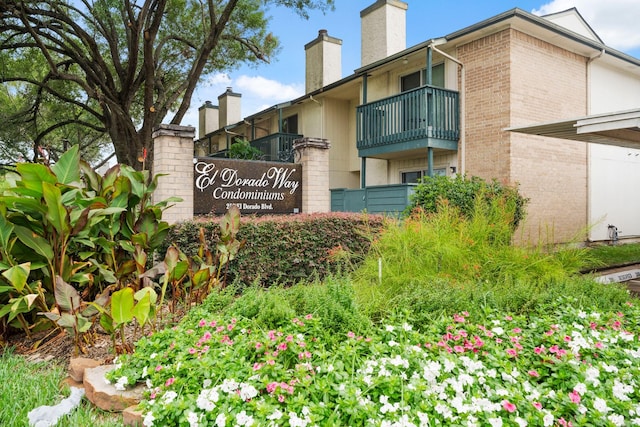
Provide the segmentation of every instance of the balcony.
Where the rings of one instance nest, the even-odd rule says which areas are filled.
[[[430,86],[423,86],[394,96],[357,106],[357,121],[356,143],[360,157],[377,157],[384,158],[400,152],[431,147],[456,151],[460,132],[459,96],[458,92]]]
[[[293,143],[294,141],[303,137],[304,136],[299,134],[279,133],[275,133],[254,140],[250,142],[250,145],[260,150],[264,155],[262,160],[268,161],[285,162],[293,162]]]

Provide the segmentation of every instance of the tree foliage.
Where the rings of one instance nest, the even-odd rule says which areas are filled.
[[[334,5],[332,0],[24,0],[0,0],[0,83],[4,86],[0,96],[13,99],[14,105],[0,113],[0,118],[16,120],[12,135],[0,133],[0,140],[22,142],[19,136],[33,143],[34,151],[46,141],[61,137],[54,134],[61,128],[83,129],[90,135],[107,134],[111,140],[118,162],[138,167],[142,166],[137,160],[145,149],[151,153],[151,131],[170,115],[169,124],[180,124],[191,103],[192,96],[198,82],[213,72],[233,69],[246,62],[268,61],[278,50],[278,40],[268,29],[268,5],[292,7],[304,18],[311,8],[325,9]],[[19,124],[29,127],[29,134],[19,128]]]

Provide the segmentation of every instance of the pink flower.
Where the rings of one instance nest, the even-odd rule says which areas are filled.
[[[505,400],[502,402],[502,406],[507,412],[512,413],[516,410],[516,405],[512,403],[507,400]]]
[[[565,342],[569,342],[571,341],[571,337],[569,336],[565,336],[564,339]]]
[[[506,351],[507,355],[515,357],[516,355],[517,357],[517,351],[514,349],[507,349]]]
[[[170,386],[175,382],[175,378],[173,377],[172,377],[168,379],[167,380],[165,383],[165,387],[169,387]]]
[[[263,364],[261,363],[254,363],[253,368],[254,371],[256,371],[262,368]]]
[[[285,341],[290,342],[294,341],[293,340],[293,336],[291,335],[287,335],[287,338],[286,336]]]
[[[542,408],[542,404],[539,402],[533,402],[532,404],[536,409],[541,410]]]
[[[200,319],[199,326],[202,327],[203,327],[207,325],[207,323],[203,318],[201,321]]]
[[[350,330],[347,334],[348,339],[349,338],[353,338],[355,337],[355,333],[351,331]]]
[[[268,384],[267,384],[266,388],[267,392],[271,394],[272,393],[275,391],[279,384],[276,382],[272,382]]]
[[[463,323],[467,320],[462,316],[457,314],[454,314],[453,317],[454,321],[459,323]]]
[[[311,320],[313,318],[312,314],[308,314],[303,317],[307,320]]]
[[[269,330],[267,334],[269,339],[273,341],[277,340],[276,339],[276,332],[273,330]]]
[[[255,347],[256,351],[257,350],[261,348],[262,348],[263,344],[259,342],[256,342]]]
[[[570,394],[569,392],[569,396],[572,402],[577,404],[580,403],[581,399],[581,397],[579,393],[574,389]]]
[[[278,395],[278,400],[281,404],[282,403],[286,400],[285,399],[284,395]]]
[[[277,346],[278,350],[285,351],[287,348],[287,344],[283,342],[284,343],[281,343]]]
[[[530,376],[535,377],[536,377],[536,378],[540,376],[538,372],[535,370],[529,370],[528,373]]]
[[[198,351],[194,348],[190,348],[189,351],[190,354],[194,354]]]
[[[522,332],[521,328],[515,328],[511,331],[514,331],[512,332],[518,334]]]
[[[161,365],[157,365],[155,369],[156,372],[160,372],[158,371],[162,370],[162,366]]]
[[[463,346],[457,345],[455,346],[454,347],[454,351],[458,353],[463,353],[465,351]]]
[[[536,347],[534,348],[534,352],[539,355],[543,353],[544,351],[544,346],[540,347]]]
[[[602,349],[604,347],[602,343],[603,342],[597,342],[596,344],[595,342],[595,347],[598,349]]]
[[[505,320],[509,321],[513,320],[512,316],[505,316]]]
[[[215,321],[211,321],[209,324],[210,327],[215,327],[217,324],[217,322]]]

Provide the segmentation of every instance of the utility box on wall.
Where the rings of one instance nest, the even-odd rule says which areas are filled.
[[[223,214],[233,205],[237,206],[242,214],[289,214],[302,212],[302,165],[298,164],[199,157],[194,160],[194,214]]]

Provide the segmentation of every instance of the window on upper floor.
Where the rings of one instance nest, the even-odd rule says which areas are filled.
[[[400,82],[401,88],[401,92],[403,92],[417,88],[426,84],[427,77],[426,76],[426,68],[401,77]],[[432,85],[438,87],[444,87],[444,63],[441,63],[432,67]]]
[[[284,133],[294,134],[298,134],[298,115],[296,114],[291,116],[287,117],[282,120],[282,126],[281,131]]]

